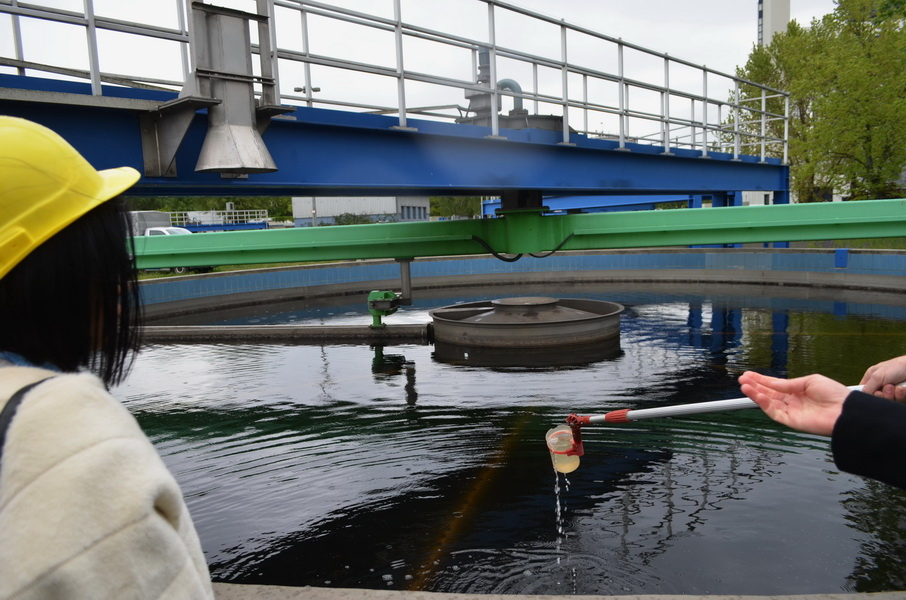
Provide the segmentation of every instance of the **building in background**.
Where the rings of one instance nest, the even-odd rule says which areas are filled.
[[[430,214],[430,199],[426,196],[378,197],[293,197],[292,202],[294,226],[299,227],[336,224],[337,218],[343,215],[351,215],[357,217],[365,217],[374,223],[383,222],[399,222],[428,221]]]
[[[770,44],[775,33],[785,32],[790,20],[790,0],[758,0],[758,46],[765,46]]]

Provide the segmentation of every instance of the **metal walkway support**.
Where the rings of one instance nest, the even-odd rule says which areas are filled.
[[[145,175],[129,193],[140,195],[192,196],[317,195],[499,195],[508,190],[530,190],[548,195],[655,194],[719,194],[739,190],[774,191],[775,202],[784,203],[788,189],[788,167],[777,160],[716,153],[704,160],[696,150],[675,148],[670,155],[663,155],[660,147],[641,144],[626,144],[631,151],[620,150],[619,141],[572,134],[570,145],[560,144],[560,132],[534,129],[500,130],[506,137],[488,137],[487,127],[411,119],[409,130],[395,129],[395,117],[302,107],[290,114],[273,118],[264,139],[280,170],[224,180],[218,173],[194,171],[207,135],[204,119],[191,120],[172,162],[176,177]],[[147,155],[142,119],[178,100],[175,93],[105,87],[106,97],[86,95],[87,85],[71,82],[53,82],[0,74],[0,112],[25,117],[47,125],[67,139],[97,168],[129,165],[143,171]]]
[[[216,172],[225,177],[240,177],[249,173],[263,173],[277,171],[276,166],[261,136],[273,115],[293,111],[292,107],[279,107],[275,76],[276,62],[270,49],[272,23],[268,14],[248,13],[192,1],[190,16],[190,48],[192,71],[177,99],[166,102],[141,116],[144,174],[154,177],[176,177],[175,161],[176,153],[198,109],[208,109],[207,130],[194,170],[200,172]],[[253,73],[249,25],[253,22],[258,24],[260,77]],[[255,98],[255,84],[261,87],[260,101]],[[259,0],[259,9],[267,10],[267,2]]]
[[[336,109],[350,112],[394,115],[394,128],[409,129],[412,115],[449,123],[480,116],[489,120],[486,135],[505,137],[506,121],[498,120],[505,100],[510,97],[521,120],[520,105],[538,121],[557,123],[558,143],[570,144],[573,134],[615,141],[622,150],[634,144],[657,146],[666,154],[685,148],[704,158],[720,153],[757,156],[760,162],[772,156],[786,163],[787,141],[782,124],[788,121],[788,108],[768,110],[767,106],[786,106],[786,93],[595,31],[498,0],[471,0],[462,10],[476,10],[470,31],[453,33],[421,26],[419,13],[425,7],[393,1],[393,13],[356,11],[314,0],[245,0],[249,10],[222,9],[197,0],[175,0],[157,5],[155,24],[124,21],[116,16],[97,13],[93,3],[85,3],[83,12],[67,11],[37,0],[27,5],[0,1],[0,13],[9,15],[7,32],[0,20],[0,36],[13,40],[11,55],[0,56],[0,73],[43,76],[62,74],[89,82],[88,94],[101,98],[110,94],[100,86],[107,81],[126,87],[188,92],[183,95],[232,106],[223,96],[245,96],[251,82],[258,100],[256,120],[273,107],[287,105]],[[65,39],[84,39],[89,63],[73,69],[70,58],[83,52],[78,47],[55,63],[42,52],[39,62],[25,52],[44,40],[22,37],[41,26],[22,27],[24,22],[50,23],[74,32]],[[192,64],[155,65],[155,71],[167,71],[167,77],[148,77],[146,60],[115,61],[116,55],[135,57],[153,43],[165,56],[192,56]],[[501,23],[516,20],[545,32],[546,44],[559,50],[543,51],[528,38],[502,45]],[[337,40],[353,37],[386,41],[379,47],[337,48]],[[760,91],[761,103],[736,102],[740,85]],[[633,56],[663,63],[663,69],[650,71],[635,67]],[[595,53],[566,52],[568,48],[596,47]],[[432,99],[428,105],[406,104],[413,97]],[[249,67],[254,52],[260,61],[257,76]],[[424,60],[435,53],[450,58],[439,62]],[[474,106],[459,106],[463,98],[479,100]],[[343,36],[314,35],[335,28]],[[242,113],[239,123],[247,127],[250,118]],[[117,62],[116,71],[102,67]],[[213,113],[231,111],[222,106]]]
[[[525,254],[540,255],[557,250],[609,249],[762,242],[900,236],[906,225],[906,199],[836,203],[670,210],[576,215],[544,216],[535,211],[511,213],[496,219],[321,227],[216,233],[187,236],[160,236],[137,238],[137,255],[139,268],[316,261],[488,254],[489,250],[509,260]]]

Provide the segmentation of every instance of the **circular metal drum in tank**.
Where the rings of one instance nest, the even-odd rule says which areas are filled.
[[[620,339],[620,314],[624,307],[616,303],[599,300],[529,296],[459,304],[435,309],[429,313],[433,321],[435,342],[479,348],[520,349],[570,347]]]

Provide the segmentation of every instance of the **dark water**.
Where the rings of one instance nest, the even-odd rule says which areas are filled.
[[[182,485],[216,581],[474,593],[575,594],[785,594],[906,589],[906,493],[835,470],[826,439],[780,428],[756,410],[584,428],[586,453],[578,470],[565,477],[554,474],[543,440],[544,432],[573,412],[583,414],[739,397],[735,377],[747,368],[790,377],[818,371],[854,385],[869,365],[906,351],[906,307],[841,299],[839,293],[711,286],[700,294],[679,287],[614,285],[560,290],[489,290],[426,298],[387,322],[427,321],[427,307],[511,295],[592,296],[625,304],[619,355],[585,366],[548,369],[463,367],[434,360],[432,346],[157,345],[143,352],[127,384],[115,391],[140,421]],[[361,298],[348,306],[272,307],[252,319],[273,322],[370,322]],[[242,322],[236,314],[206,315],[211,322]]]

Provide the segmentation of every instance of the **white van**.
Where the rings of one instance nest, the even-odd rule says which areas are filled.
[[[157,235],[174,235],[191,234],[192,232],[187,229],[179,227],[174,227],[153,227],[145,229],[144,235],[150,236]]]
[[[187,229],[180,227],[168,226],[170,227],[153,227],[145,229],[144,234],[146,236],[173,235],[193,234]],[[201,273],[210,272],[213,267],[196,267],[192,268],[184,267],[175,267],[170,269],[173,272],[177,274],[185,274],[193,271]]]

